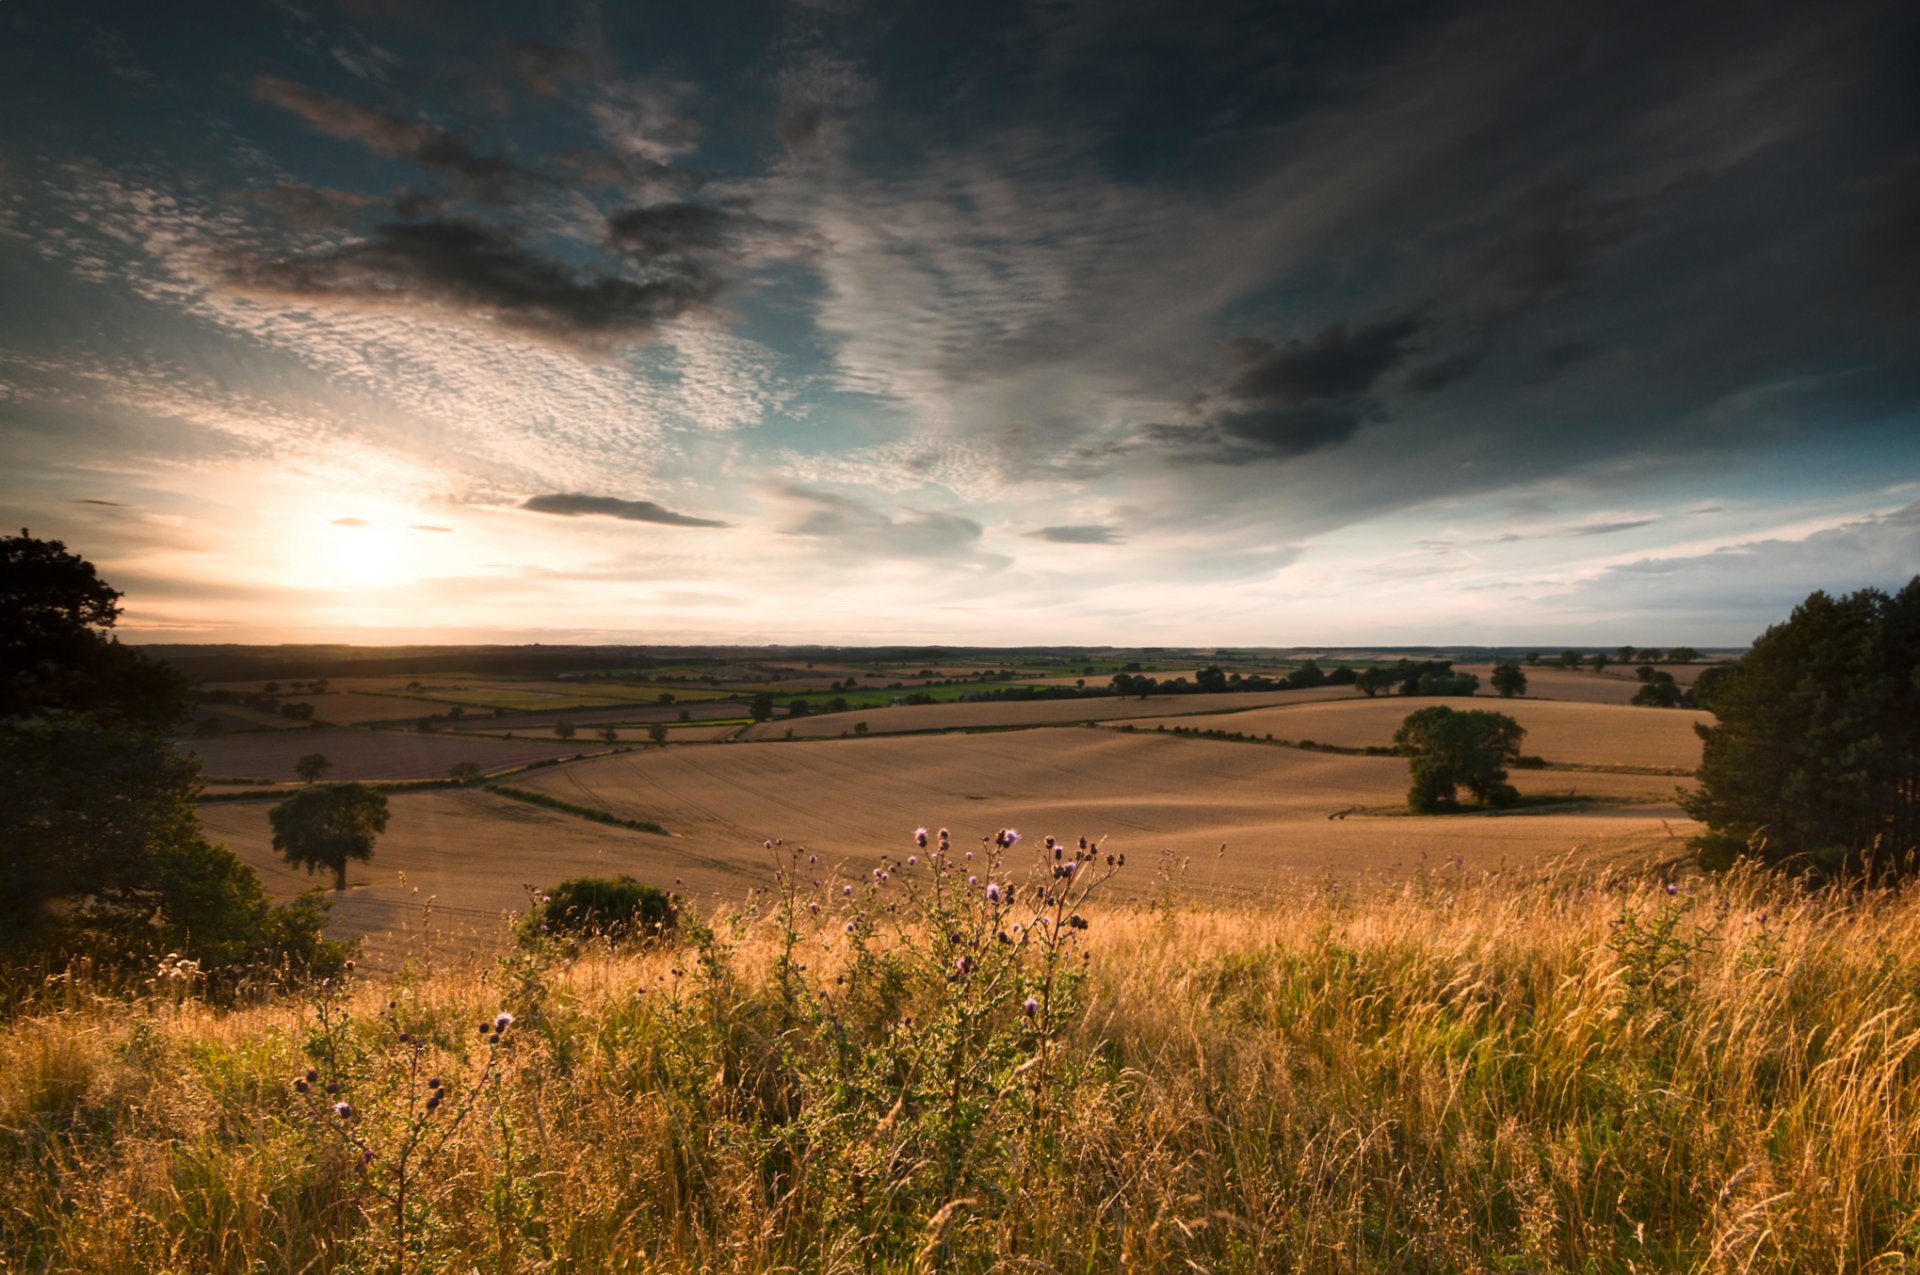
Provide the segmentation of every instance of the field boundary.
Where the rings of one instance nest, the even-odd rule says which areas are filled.
[[[498,795],[603,824],[660,836],[672,836],[665,827],[654,821],[625,819],[603,810],[574,803],[533,791],[504,785],[486,784],[484,790]]]

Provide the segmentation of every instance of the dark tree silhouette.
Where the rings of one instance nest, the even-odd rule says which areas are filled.
[[[1433,813],[1457,808],[1457,789],[1465,787],[1482,806],[1505,806],[1518,802],[1518,792],[1508,783],[1506,766],[1517,760],[1525,729],[1506,714],[1482,710],[1457,710],[1438,705],[1409,714],[1395,735],[1395,748],[1409,759],[1412,777],[1408,806],[1416,813]]]
[[[386,796],[357,782],[304,789],[269,810],[273,849],[280,851],[290,865],[305,868],[310,874],[323,868],[334,872],[336,892],[347,888],[347,861],[371,859],[376,836],[385,831],[390,817]]]
[[[1817,591],[1797,607],[1788,621],[1768,629],[1732,671],[1708,670],[1695,686],[1696,700],[1709,706],[1718,724],[1701,730],[1704,746],[1698,786],[1682,804],[1710,830],[1695,842],[1709,865],[1746,857],[1822,874],[1883,876],[1912,870],[1920,835],[1920,576],[1895,595],[1869,588],[1838,599]]]

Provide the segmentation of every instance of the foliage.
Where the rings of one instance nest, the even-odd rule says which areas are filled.
[[[638,938],[655,939],[673,932],[679,915],[667,892],[624,874],[617,877],[583,877],[568,879],[546,891],[536,893],[535,904],[518,928],[521,940],[606,938],[615,941]]]
[[[1518,760],[1520,742],[1526,732],[1513,718],[1497,712],[1433,706],[1408,715],[1394,736],[1395,747],[1409,759],[1412,775],[1408,804],[1414,813],[1432,813],[1457,808],[1457,789],[1465,787],[1482,806],[1508,806],[1518,801],[1518,793],[1507,781],[1507,766]]]
[[[295,763],[295,772],[298,777],[309,784],[316,782],[332,769],[332,762],[324,755],[317,752],[301,756]]]
[[[1702,730],[1704,747],[1698,787],[1684,799],[1687,812],[1709,827],[1697,844],[1707,862],[1718,864],[1746,855],[1801,870],[1844,875],[1907,872],[1920,845],[1920,576],[1895,595],[1869,588],[1838,599],[1818,591],[1755,641],[1735,672],[1714,684],[1705,698],[1718,723]]]
[[[488,786],[487,791],[516,800],[569,814],[599,823],[662,836],[670,835],[665,827],[655,821],[626,819],[602,810],[565,801],[540,792],[497,784]]]
[[[312,873],[324,868],[335,873],[335,890],[345,890],[348,860],[370,860],[376,837],[386,829],[390,816],[386,797],[381,792],[356,782],[304,789],[269,810],[273,849],[281,852],[288,863]]]
[[[185,681],[176,672],[113,640],[106,633],[120,616],[119,593],[99,578],[93,565],[68,551],[62,542],[37,540],[23,531],[22,535],[0,538],[0,719],[18,719],[64,712],[123,729],[164,730],[184,718],[189,706]]]
[[[1353,685],[1369,698],[1390,690],[1402,695],[1441,696],[1467,696],[1477,692],[1479,685],[1477,676],[1470,674],[1455,674],[1450,661],[1413,661],[1402,659],[1393,665],[1368,668],[1355,675]]]
[[[13,1270],[128,1275],[157,1271],[956,1271],[1719,1271],[1904,1271],[1920,1256],[1919,899],[1909,893],[1812,890],[1759,874],[1665,884],[1426,867],[1404,882],[1299,883],[1252,907],[1091,908],[1058,965],[1075,976],[1043,1038],[1017,998],[988,997],[981,970],[949,982],[951,931],[924,924],[902,887],[924,864],[845,899],[831,870],[799,854],[792,907],[776,881],[754,909],[719,914],[671,944],[509,960],[387,980],[356,974],[305,1005],[215,1010],[169,979],[135,1004],[95,999],[84,980],[53,986],[0,1037],[0,1263]],[[962,1039],[960,1104],[953,1106],[951,1043]],[[1038,979],[1044,954],[1029,943],[1019,977]]]
[[[1631,699],[1632,705],[1662,708],[1674,708],[1683,706],[1687,699],[1686,693],[1680,688],[1671,674],[1645,666],[1640,671],[1642,684]]]
[[[478,763],[471,761],[462,761],[452,765],[448,772],[448,777],[462,786],[470,785],[478,781],[482,776],[482,770]]]
[[[311,899],[275,908],[250,869],[201,834],[195,800],[203,787],[197,762],[175,751],[161,732],[185,715],[185,683],[171,670],[109,640],[104,631],[118,619],[120,594],[59,542],[38,541],[24,534],[0,541],[0,952],[10,965],[43,968],[80,958],[122,973],[151,965],[163,952],[213,990],[229,991],[244,980],[305,973],[345,960],[344,949],[320,940],[325,908]]]
[[[1492,685],[1502,698],[1510,698],[1526,694],[1527,678],[1520,665],[1512,663],[1501,663],[1494,666],[1492,674]]]
[[[78,955],[122,969],[150,964],[161,952],[179,953],[220,986],[277,965],[294,974],[343,961],[346,952],[319,939],[326,910],[311,900],[273,907],[252,871],[201,834],[195,801],[200,785],[198,762],[173,750],[162,737],[64,718],[0,724],[0,909],[0,951],[16,962],[50,963]]]

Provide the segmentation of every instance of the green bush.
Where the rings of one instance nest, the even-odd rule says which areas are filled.
[[[675,930],[678,917],[672,898],[664,891],[624,874],[617,877],[582,877],[566,880],[540,896],[522,925],[521,938],[528,942],[536,936],[563,938],[607,937],[615,939],[652,938]]]

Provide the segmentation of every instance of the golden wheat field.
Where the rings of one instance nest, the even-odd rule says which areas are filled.
[[[1562,764],[1631,766],[1691,771],[1699,765],[1701,742],[1694,726],[1713,722],[1710,714],[1697,711],[1523,699],[1495,700],[1477,697],[1471,700],[1441,701],[1460,709],[1491,709],[1511,716],[1527,730],[1521,752]],[[1142,719],[1132,724],[1143,730],[1161,726],[1223,731],[1356,748],[1391,745],[1396,731],[1408,713],[1435,701],[1386,697],[1377,699],[1351,699],[1240,711],[1193,719],[1178,717]]]
[[[1015,728],[1157,716],[1213,713],[1355,695],[1350,687],[1329,687],[1300,691],[1173,695],[1020,701],[957,702],[926,705],[883,706],[842,713],[760,723],[744,734],[750,740],[780,740],[791,730],[794,739],[830,738],[853,734],[855,726],[863,721],[871,734],[952,730]]]

